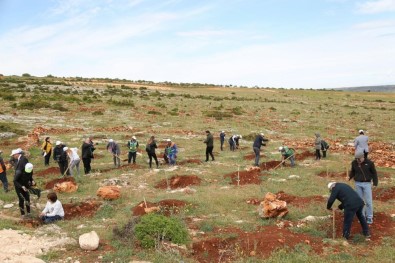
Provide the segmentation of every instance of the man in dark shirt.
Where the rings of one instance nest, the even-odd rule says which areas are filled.
[[[370,238],[369,230],[368,225],[362,212],[363,211],[364,203],[357,193],[348,185],[343,183],[332,182],[327,185],[331,193],[327,203],[327,209],[332,211],[332,205],[337,198],[341,203],[338,207],[340,210],[344,209],[343,234],[343,238],[349,239],[350,235],[351,227],[354,216],[356,215],[361,225],[364,234],[367,239]]]
[[[206,129],[206,133],[207,137],[205,141],[204,139],[204,143],[206,144],[206,160],[204,161],[208,162],[209,160],[209,154],[211,157],[213,162],[214,160],[213,150],[214,144],[214,140],[213,136],[208,129],[207,131]]]
[[[259,167],[260,151],[261,146],[266,146],[266,144],[265,142],[269,141],[268,139],[264,138],[264,134],[263,133],[259,133],[261,134],[257,135],[254,141],[253,146],[253,150],[255,154],[255,166],[258,167]]]

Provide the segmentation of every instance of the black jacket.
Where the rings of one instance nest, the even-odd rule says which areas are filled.
[[[21,155],[19,159],[20,160],[15,160],[15,175],[20,172],[24,172],[25,166],[29,161],[28,160],[24,155]]]
[[[269,140],[260,135],[257,135],[254,141],[253,146],[254,147],[259,148],[260,150],[261,146],[266,146],[266,144],[264,142],[270,141]]]
[[[146,145],[146,152],[150,154],[155,154],[155,150],[157,147],[156,141],[152,141],[152,142]]]
[[[206,140],[203,142],[207,144],[207,147],[213,147],[214,145],[214,139],[212,134],[210,133],[208,133],[207,136]]]
[[[351,164],[351,170],[349,174],[349,179],[355,178],[354,179],[355,181],[360,182],[371,182],[373,179],[373,185],[376,186],[378,185],[378,181],[377,172],[374,163],[368,159],[364,159],[363,163],[359,163],[358,160],[353,160]]]
[[[84,159],[94,158],[93,153],[93,152],[95,149],[92,143],[88,143],[84,142],[81,147],[82,157]]]
[[[14,183],[15,188],[17,188],[21,189],[23,185],[24,186],[27,188],[30,188],[32,184],[33,178],[33,172],[29,173],[26,173],[23,169],[23,171],[18,170],[15,174],[13,183]]]
[[[363,200],[362,200],[354,189],[348,185],[343,183],[336,183],[334,187],[332,189],[331,194],[328,200],[327,205],[327,209],[331,208],[335,200],[337,199],[342,203],[339,207],[340,209],[353,210],[358,208],[364,205],[364,204]]]

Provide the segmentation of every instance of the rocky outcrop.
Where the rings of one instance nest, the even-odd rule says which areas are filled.
[[[97,249],[99,245],[99,241],[100,241],[99,237],[95,231],[90,231],[92,232],[86,233],[84,234],[79,237],[79,244],[81,249],[86,250],[92,251]]]
[[[52,189],[56,192],[63,192],[68,193],[77,191],[78,187],[78,186],[75,182],[69,181],[65,181],[67,182],[63,182],[55,184],[54,188]]]
[[[281,218],[285,216],[288,213],[287,204],[285,201],[282,201],[277,199],[275,194],[269,192],[265,195],[264,199],[260,204],[258,211],[260,217],[265,218],[277,218],[277,217]]]
[[[102,199],[110,200],[114,200],[119,198],[121,193],[120,192],[120,188],[116,186],[103,186],[98,189],[96,195],[97,193],[97,196],[104,198]]]

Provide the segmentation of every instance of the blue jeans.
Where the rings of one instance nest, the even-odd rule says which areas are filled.
[[[257,147],[253,147],[253,150],[255,154],[255,166],[259,166],[260,153],[260,149]]]
[[[369,234],[369,228],[367,224],[366,220],[362,212],[364,207],[363,205],[358,208],[352,210],[350,209],[345,209],[344,212],[343,231],[343,237],[347,239],[349,239],[350,235],[351,227],[354,216],[357,215],[357,217],[361,225],[362,229],[363,235],[368,236]]]
[[[289,158],[289,159],[291,163],[291,167],[294,167],[295,165],[295,160],[294,155]]]
[[[41,220],[46,224],[52,223],[58,220],[62,220],[64,218],[58,215],[54,215],[56,216],[43,216],[42,215]]]
[[[372,192],[372,187],[371,182],[357,182],[356,180],[355,185],[355,189],[358,194],[362,199],[365,203],[365,207],[363,213],[367,219],[368,218],[373,219],[373,211]]]

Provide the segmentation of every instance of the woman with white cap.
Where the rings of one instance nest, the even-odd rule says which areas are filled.
[[[14,177],[14,181],[15,190],[17,194],[19,201],[19,205],[21,216],[23,219],[25,216],[25,208],[26,206],[26,210],[27,216],[30,216],[30,198],[29,189],[30,187],[35,185],[35,183],[33,179],[33,164],[29,163],[27,163],[24,168],[23,170],[17,170]]]

